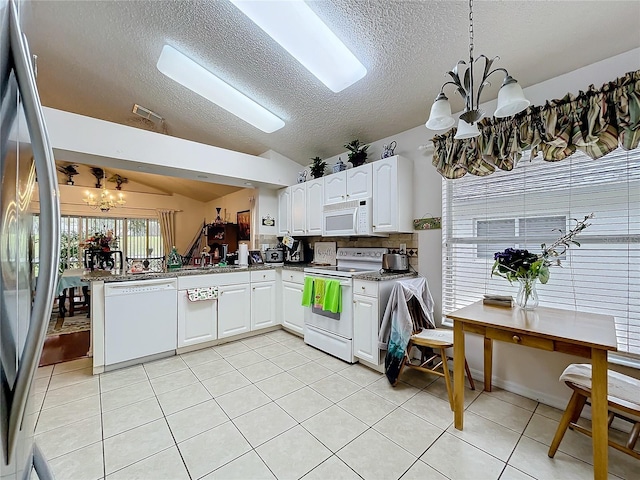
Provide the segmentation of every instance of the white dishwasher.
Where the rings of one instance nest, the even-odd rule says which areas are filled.
[[[136,281],[105,284],[105,365],[111,365],[157,354],[177,350],[177,279],[153,279]]]

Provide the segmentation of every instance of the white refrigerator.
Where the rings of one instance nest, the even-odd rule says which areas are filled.
[[[0,480],[20,480],[33,478],[34,473],[42,480],[54,478],[48,465],[34,441],[34,429],[37,417],[29,406],[33,399],[32,384],[42,351],[56,286],[59,255],[59,205],[56,172],[52,149],[48,138],[36,85],[32,58],[26,39],[20,28],[20,11],[26,4],[17,0],[0,0],[0,175],[2,182],[0,193]],[[40,204],[38,232],[33,230],[35,212],[30,211],[30,201],[36,185]]]

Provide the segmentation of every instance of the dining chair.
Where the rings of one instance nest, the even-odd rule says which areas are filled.
[[[608,387],[609,427],[616,417],[631,423],[627,441],[624,445],[618,443],[609,438],[609,446],[640,460],[640,451],[634,450],[640,433],[640,380],[628,376],[615,371],[608,370]],[[549,449],[548,457],[554,456],[568,428],[586,435],[592,437],[592,431],[577,422],[585,405],[591,396],[592,372],[590,364],[570,364],[560,376],[560,381],[564,381],[573,391],[572,395],[558,426],[556,433]]]
[[[142,267],[145,272],[160,272],[164,271],[165,265],[165,259],[164,255],[159,257],[125,257],[126,269],[129,272],[136,263],[140,263]]]
[[[400,378],[405,368],[413,369],[441,377],[444,377],[451,410],[454,409],[452,384],[448,361],[453,359],[447,355],[446,350],[450,348],[454,348],[453,333],[452,329],[440,328],[433,329],[425,329],[411,336],[405,353],[405,357],[398,376]],[[475,385],[465,358],[465,370],[471,389],[475,391]],[[420,360],[415,360],[411,358],[413,346],[420,352]]]

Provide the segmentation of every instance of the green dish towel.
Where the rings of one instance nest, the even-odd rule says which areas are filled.
[[[315,308],[324,309],[325,295],[325,287],[327,280],[319,278],[314,278],[314,292],[313,299],[314,297],[313,305]]]
[[[308,307],[312,306],[313,299],[314,285],[314,278],[310,277],[305,277],[304,281],[304,285],[302,297],[302,306]]]
[[[342,310],[342,305],[341,286],[339,280],[334,280],[328,279],[324,281],[324,299],[322,305],[323,310],[329,311],[333,313],[340,313]]]

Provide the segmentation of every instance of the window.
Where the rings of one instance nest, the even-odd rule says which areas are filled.
[[[565,216],[553,216],[549,217],[538,217],[484,220],[476,220],[476,226],[478,243],[477,248],[477,258],[489,258],[493,260],[495,252],[504,250],[506,240],[512,240],[508,246],[535,251],[541,244],[553,242],[559,235],[552,237],[554,233],[564,232],[568,221]],[[566,259],[565,255],[560,255],[560,260]]]
[[[115,249],[121,250],[124,257],[160,257],[164,255],[160,226],[158,219],[152,218],[132,219],[107,217],[103,218],[97,217],[62,216],[60,226],[61,242],[60,265],[62,269],[83,268],[83,255],[81,243],[95,232],[103,232],[107,230],[112,230],[117,238],[117,244]],[[33,226],[37,230],[38,220],[37,216]]]
[[[509,247],[525,248],[539,254],[542,244],[551,242],[575,225],[574,218],[581,219],[592,211],[595,215],[590,226],[575,239],[582,245],[570,248],[564,256],[561,267],[551,266],[549,283],[538,286],[541,305],[615,315],[619,351],[640,358],[640,150],[626,152],[620,149],[598,160],[593,160],[579,152],[561,162],[550,163],[538,158],[522,160],[512,172],[498,172],[483,178],[469,175],[454,181],[443,181],[443,310],[445,314],[479,300],[484,293],[517,295],[517,285],[510,285],[506,279],[490,276],[494,253]]]

